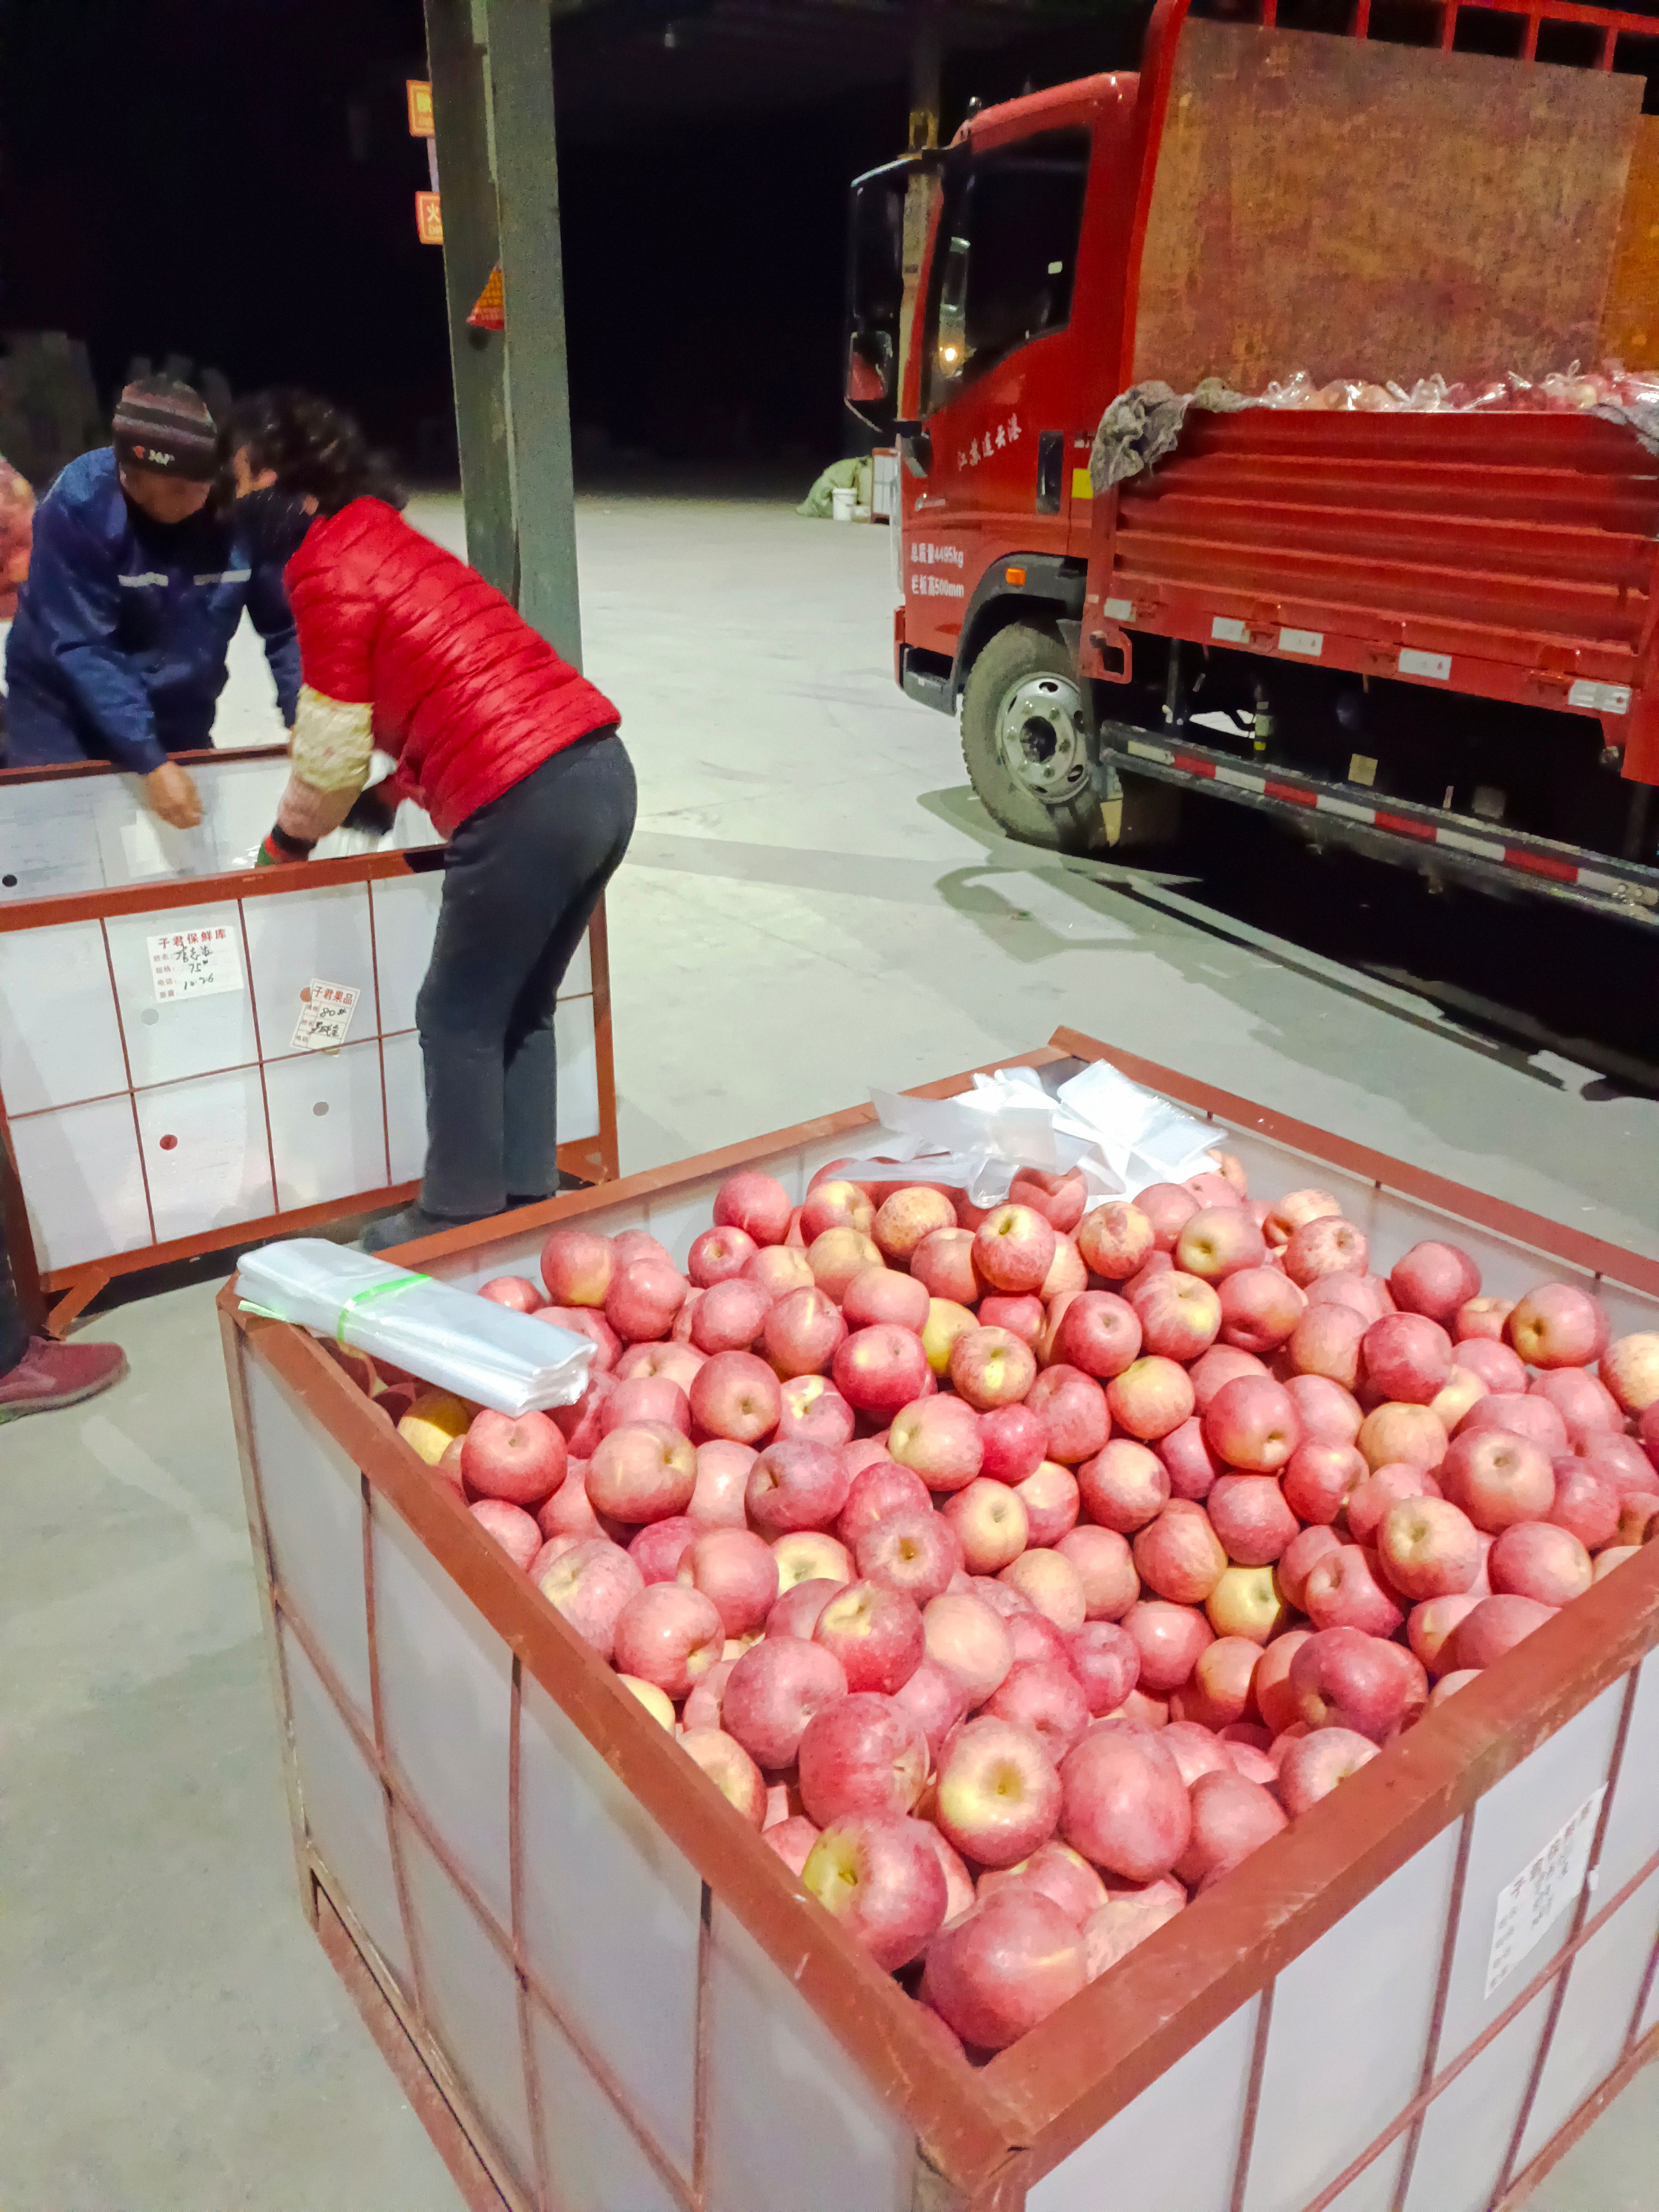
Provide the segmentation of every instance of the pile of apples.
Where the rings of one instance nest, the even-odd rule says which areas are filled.
[[[818,1901],[918,1999],[933,2031],[974,2058],[1007,2046],[1632,1552],[1659,1522],[1659,1333],[1609,1340],[1604,1310],[1582,1287],[1545,1282],[1516,1304],[1484,1295],[1475,1262],[1455,1245],[1419,1243],[1383,1276],[1335,1198],[1312,1188],[1253,1203],[1237,1161],[1218,1152],[1216,1170],[1088,1209],[1083,1178],[1026,1173],[988,1211],[939,1186],[854,1182],[825,1168],[799,1207],[763,1172],[730,1176],[683,1273],[650,1235],[556,1229],[541,1254],[542,1282],[500,1278],[481,1294],[589,1337],[596,1348],[586,1395],[570,1407],[513,1419],[427,1393],[404,1414],[401,1432]]]

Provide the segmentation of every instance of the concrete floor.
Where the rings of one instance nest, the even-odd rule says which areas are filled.
[[[623,1167],[636,1170],[1042,1041],[1060,1020],[1620,1243],[1659,1253],[1659,1105],[1617,1094],[1565,1059],[1493,1048],[1412,995],[1218,916],[1182,878],[1052,860],[1005,842],[968,794],[952,727],[891,687],[890,542],[884,530],[805,525],[778,503],[594,495],[579,507],[587,667],[618,702],[642,787],[640,831],[610,904]],[[8,2212],[453,2212],[458,2197],[295,1907],[267,1684],[208,1285],[132,1304],[91,1325],[129,1348],[131,1379],[88,1409],[9,1428],[0,1446],[0,1740],[8,1899],[0,1923],[0,2189]],[[1634,2212],[1652,2205],[1659,2078],[1650,2069],[1537,2194],[1541,2212]],[[274,726],[259,659],[239,649],[221,734],[246,743]],[[424,503],[419,519],[453,542],[459,526],[454,502]]]

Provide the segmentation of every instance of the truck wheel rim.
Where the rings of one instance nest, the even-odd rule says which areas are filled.
[[[1065,677],[1042,673],[1021,679],[1006,692],[996,717],[995,738],[998,754],[1012,780],[1032,797],[1048,806],[1065,803],[1088,787],[1090,777],[1087,748],[1081,724],[1079,696],[1076,684]]]

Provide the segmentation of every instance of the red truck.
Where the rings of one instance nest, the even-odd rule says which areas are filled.
[[[1655,635],[1659,465],[1659,118],[1642,113],[1649,70],[1659,71],[1659,21],[1553,0],[1297,0],[1294,27],[1258,0],[1255,19],[1188,21],[1188,0],[1157,0],[1139,73],[1103,74],[972,113],[951,145],[873,171],[854,185],[848,406],[901,451],[896,677],[909,696],[956,714],[972,785],[997,822],[1029,842],[1079,853],[1168,836],[1183,790],[1249,805],[1319,844],[1339,842],[1498,891],[1530,890],[1659,927],[1659,684]],[[926,214],[920,274],[904,284],[903,240]],[[1623,378],[1580,375],[1618,354]]]

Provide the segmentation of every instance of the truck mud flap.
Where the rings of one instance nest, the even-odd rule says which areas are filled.
[[[1328,781],[1280,767],[1256,764],[1188,741],[1103,720],[1099,726],[1100,758],[1127,772],[1190,789],[1204,790],[1293,824],[1312,842],[1345,844],[1374,857],[1463,878],[1494,892],[1540,895],[1648,927],[1659,927],[1659,870],[1414,802],[1374,797],[1359,785]]]

